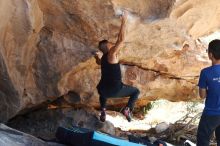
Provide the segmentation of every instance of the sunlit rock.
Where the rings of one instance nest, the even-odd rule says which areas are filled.
[[[156,133],[161,133],[165,131],[169,128],[169,124],[168,124],[164,122],[157,124],[155,128]]]

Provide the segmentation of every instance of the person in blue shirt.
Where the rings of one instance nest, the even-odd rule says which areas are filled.
[[[220,40],[214,40],[209,43],[208,50],[208,54],[209,58],[212,62],[212,66],[205,68],[201,71],[198,85],[199,87],[199,94],[201,98],[205,98],[205,105],[199,124],[197,134],[197,146],[209,146],[209,143],[212,135],[215,130],[216,139],[217,141],[217,145],[220,146]]]

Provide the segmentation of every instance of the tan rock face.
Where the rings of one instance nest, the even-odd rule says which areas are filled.
[[[197,98],[196,85],[200,70],[209,64],[202,42],[195,40],[219,29],[218,14],[220,11],[217,0],[199,2],[198,0],[175,1],[173,0],[142,0],[138,1],[124,0],[95,0],[91,1],[79,0],[24,0],[22,1],[8,0],[6,1],[0,1],[0,83],[0,110],[5,112],[0,112],[0,121],[5,121],[17,114],[21,110],[30,108],[48,100],[54,100],[58,97],[65,95],[66,100],[76,103],[98,107],[98,97],[96,89],[96,85],[100,78],[100,67],[96,64],[91,52],[97,49],[98,40],[107,39],[114,42],[117,36],[120,23],[119,15],[124,8],[130,12],[127,27],[127,32],[125,44],[121,51],[120,56],[122,64],[123,76],[124,82],[138,87],[142,90],[138,105],[144,105],[151,100],[162,98],[168,99],[172,101],[188,100]],[[126,100],[110,100],[109,105],[120,105],[126,102]],[[183,43],[188,43],[190,47],[186,49],[182,49]]]
[[[178,24],[181,25],[186,28],[188,34],[195,38],[201,37],[202,35],[206,35],[217,30],[218,30],[220,23],[218,20],[220,16],[219,17],[220,9],[220,4],[218,0],[211,0],[213,1],[205,0],[201,0],[203,1],[197,0],[190,0],[182,1],[180,0],[177,4],[177,5],[173,10],[170,16],[172,18],[176,19]]]
[[[0,95],[1,103],[0,110],[2,111],[0,114],[0,121],[4,121],[13,116],[19,111],[25,107],[31,106],[31,104],[35,104],[44,101],[45,97],[40,96],[40,92],[36,88],[36,87],[32,71],[32,64],[35,57],[36,43],[38,39],[38,33],[43,25],[43,13],[39,10],[38,2],[34,0],[30,1],[23,1],[17,2],[13,0],[6,1],[1,1],[0,4],[1,13],[0,16],[1,20],[0,29],[0,64]]]

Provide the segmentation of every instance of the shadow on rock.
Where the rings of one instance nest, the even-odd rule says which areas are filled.
[[[103,123],[99,121],[98,116],[98,112],[92,109],[79,109],[75,110],[70,108],[65,108],[67,109],[42,109],[23,116],[18,116],[8,122],[7,125],[11,127],[21,131],[35,136],[46,140],[50,140],[55,138],[55,134],[58,127],[64,127],[69,128],[73,126],[77,126],[79,127],[86,128],[99,131],[113,135],[115,135],[115,128],[113,124],[107,121],[108,122]]]

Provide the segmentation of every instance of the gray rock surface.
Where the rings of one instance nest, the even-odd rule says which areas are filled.
[[[90,109],[85,109],[75,110],[68,108],[70,109],[44,109],[33,112],[24,116],[19,116],[9,122],[7,125],[14,128],[26,133],[48,140],[54,139],[57,128],[60,126],[64,127],[69,128],[74,125],[75,126],[96,130],[106,133],[110,134],[115,135],[115,128],[113,124],[107,121],[103,123],[99,121],[98,116],[99,113],[97,111]]]
[[[17,130],[11,128],[3,124],[0,124],[0,146],[63,146],[65,145],[54,143],[48,143],[31,135],[27,134],[24,133]]]

